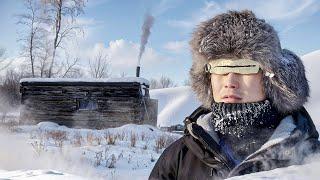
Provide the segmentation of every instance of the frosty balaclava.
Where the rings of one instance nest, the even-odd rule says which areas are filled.
[[[263,145],[267,141],[274,131],[278,125],[280,121],[284,116],[274,108],[269,100],[265,100],[260,102],[246,103],[216,103],[216,102],[212,104],[212,112],[211,123],[216,131],[219,135],[220,139],[220,143],[231,156],[235,159],[240,161],[255,151]]]
[[[279,116],[279,112],[271,106],[270,100],[263,100],[265,101],[250,103],[213,103],[212,110],[212,124],[216,131],[217,131],[224,135],[226,134],[233,135],[239,138],[250,131],[254,129],[269,128],[274,128],[278,125],[279,121],[277,118]]]

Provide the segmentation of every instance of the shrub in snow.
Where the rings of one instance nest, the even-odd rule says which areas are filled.
[[[125,132],[122,131],[121,133],[117,133],[116,136],[116,138],[122,141],[124,141],[124,140],[126,136]]]
[[[107,160],[106,164],[108,168],[115,168],[116,161],[117,161],[115,156],[113,153],[110,158]]]
[[[43,141],[39,141],[39,142],[37,141],[35,141],[31,143],[31,145],[33,149],[38,156],[40,156],[43,151],[45,151],[45,146]]]
[[[93,145],[95,140],[94,134],[90,132],[88,132],[87,135],[87,143],[91,145]]]
[[[104,135],[106,141],[108,145],[115,145],[115,143],[117,138],[118,137],[114,135],[109,132],[106,132]]]
[[[146,143],[145,145],[144,143],[143,150],[147,150],[148,146],[148,143]]]
[[[156,140],[155,150],[158,154],[160,151],[160,150],[167,147],[171,144],[177,139],[172,136],[169,136],[163,135],[159,137]]]
[[[104,151],[105,160],[107,160],[107,156],[109,149],[108,145],[107,147],[106,145]]]
[[[137,135],[135,133],[131,132],[130,143],[131,141],[130,145],[131,147],[135,147],[137,139]]]
[[[128,164],[130,164],[132,159],[132,155],[130,153],[128,156]]]
[[[97,141],[97,145],[101,145],[101,140],[103,139],[99,136],[98,136],[96,137],[95,138],[96,143]]]
[[[76,132],[73,137],[73,139],[72,144],[76,147],[80,147],[82,143],[82,137],[80,133],[78,132]]]
[[[103,151],[98,151],[100,152],[95,152],[95,166],[100,166],[101,164],[103,155],[102,154]]]
[[[117,160],[121,160],[119,159],[123,158],[123,150],[118,156]]]
[[[46,133],[46,137],[49,138],[53,139],[55,144],[55,145],[61,148],[63,145],[63,141],[67,140],[67,133],[64,131],[57,130],[53,131],[47,131]]]
[[[141,141],[144,141],[146,137],[146,136],[144,132],[142,132],[141,135]]]
[[[166,143],[166,137],[162,135],[163,136],[158,137],[156,140],[155,150],[158,154],[159,153],[161,149],[165,147]]]

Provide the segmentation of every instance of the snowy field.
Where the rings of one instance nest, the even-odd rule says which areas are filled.
[[[42,179],[50,177],[61,179],[102,179],[133,179],[147,179],[150,172],[156,161],[165,147],[172,142],[180,137],[181,135],[163,132],[152,126],[146,125],[138,125],[130,124],[117,128],[113,128],[102,130],[76,129],[69,128],[49,122],[43,122],[33,126],[10,126],[5,129],[1,128],[0,141],[1,152],[0,155],[0,169],[4,169],[7,171],[0,171],[0,179]]]
[[[163,151],[165,147],[181,136],[177,134],[162,132],[158,128],[148,125],[138,125],[130,124],[120,127],[101,130],[79,129],[74,129],[48,122],[44,122],[31,126],[15,126],[14,123],[7,123],[14,121],[20,113],[14,112],[7,115],[5,126],[2,122],[0,129],[0,179],[103,179],[140,180],[147,179],[155,163]],[[150,93],[151,97],[159,100],[158,119],[157,126],[166,126],[178,124],[182,124],[183,119],[193,111],[199,104],[189,86],[163,89],[153,90]],[[307,161],[305,165],[299,166],[294,166],[232,178],[233,180],[240,179],[266,179],[270,180],[281,179],[319,179],[320,175],[320,156],[314,156]],[[320,87],[316,81],[320,76],[320,71],[311,71],[315,67],[319,67],[320,63],[320,51],[316,51],[302,57],[306,67],[307,76],[311,86],[311,95],[310,100],[306,106],[319,131],[320,129],[320,111],[318,110],[320,105]]]

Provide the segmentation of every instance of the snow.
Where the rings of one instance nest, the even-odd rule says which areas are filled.
[[[7,171],[1,171],[0,169],[0,179],[13,179],[17,180],[21,179],[26,180],[30,179],[35,180],[51,179],[60,180],[68,180],[72,179],[82,180],[86,179],[78,176],[62,173],[57,171],[49,170],[27,170]]]
[[[320,114],[319,108],[320,106],[320,86],[319,82],[320,72],[317,68],[320,67],[320,50],[319,50],[312,52],[301,57],[304,64],[306,72],[306,75],[309,82],[310,88],[310,96],[309,101],[305,106],[317,127],[320,127],[320,118],[319,120]]]
[[[314,159],[312,163],[310,163],[303,165],[299,165],[291,166],[284,168],[280,168],[269,171],[260,172],[246,175],[242,176],[232,177],[234,178],[230,178],[227,180],[244,180],[242,179],[249,180],[300,180],[304,179],[309,180],[318,180],[320,175],[319,169],[320,165],[320,163],[319,158],[315,161]]]
[[[110,128],[101,130],[81,129],[70,128],[51,122],[42,122],[36,125],[31,125],[17,126],[6,129],[0,128],[0,145],[1,149],[0,158],[0,179],[23,179],[27,177],[33,179],[40,179],[49,177],[61,179],[125,179],[131,179],[133,175],[137,179],[147,179],[156,161],[166,146],[167,146],[182,135],[159,131],[156,127],[149,125],[143,125],[129,124],[116,128]],[[107,137],[116,138],[115,143],[109,145]],[[155,148],[162,138],[165,145],[159,148]],[[136,139],[134,145],[132,145],[132,139]]]
[[[146,79],[139,77],[124,77],[122,78],[99,78],[101,79],[93,78],[76,78],[78,79],[70,78],[24,78],[20,80],[20,83],[25,82],[137,82],[141,84],[149,85],[149,81]]]
[[[139,180],[147,179],[155,163],[165,148],[156,148],[162,137],[168,145],[175,139],[181,137],[181,135],[161,131],[155,127],[148,125],[142,125],[130,124],[116,128],[110,128],[101,130],[81,129],[76,129],[58,125],[51,122],[42,122],[38,124],[30,126],[8,126],[0,127],[0,179],[119,179],[124,180],[135,179]],[[161,127],[174,125],[183,123],[184,118],[200,105],[190,87],[189,86],[172,88],[150,90],[150,96],[154,99],[158,99],[158,121],[157,126]],[[243,179],[262,179],[267,180],[288,179],[319,179],[320,173],[320,155],[315,155],[307,160],[305,165],[293,166],[231,178],[232,180]],[[307,109],[313,119],[318,130],[320,126],[320,112],[318,108],[320,105],[320,86],[316,79],[320,77],[320,72],[314,68],[320,67],[320,50],[306,55],[302,57],[306,70],[307,77],[310,83],[311,89],[311,96],[306,106]],[[81,82],[134,82],[147,83],[141,78],[121,78],[116,79],[82,79]],[[61,82],[79,82],[79,80],[71,79],[24,79],[20,82],[40,82],[44,81]],[[10,118],[19,116],[19,112],[7,112]],[[107,136],[116,138],[115,144],[109,144]],[[134,146],[130,146],[134,138],[136,139]],[[111,166],[114,161],[114,167]]]
[[[181,87],[169,88],[150,90],[150,97],[153,99],[158,99],[158,118],[157,127],[167,127],[178,124],[183,124],[183,120],[188,116],[199,106],[200,106],[200,102],[197,100],[195,95],[189,86],[185,86]]]

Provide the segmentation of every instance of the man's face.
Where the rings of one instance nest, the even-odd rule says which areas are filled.
[[[257,74],[240,74],[231,72],[227,74],[211,74],[211,82],[213,95],[215,102],[234,103],[241,103],[256,102],[261,101],[266,99],[263,85],[262,80],[262,74],[260,70]]]

